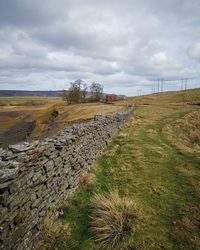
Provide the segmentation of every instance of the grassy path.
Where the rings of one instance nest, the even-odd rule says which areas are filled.
[[[157,107],[150,105],[142,105],[137,107],[134,119],[128,122],[127,126],[123,128],[104,153],[97,161],[95,170],[96,180],[92,185],[82,185],[79,191],[72,198],[69,204],[66,208],[62,220],[65,224],[69,223],[72,229],[71,234],[68,240],[62,236],[58,237],[50,249],[72,249],[80,250],[101,249],[91,238],[88,222],[89,210],[89,201],[94,192],[103,193],[107,192],[112,189],[117,189],[122,196],[130,196],[136,203],[141,215],[141,221],[130,245],[130,249],[183,249],[187,250],[194,249],[200,249],[200,182],[200,155],[196,153],[189,153],[176,147],[172,140],[171,142],[165,132],[167,125],[173,125],[178,119],[195,109],[187,106],[179,107],[171,105],[166,105]]]

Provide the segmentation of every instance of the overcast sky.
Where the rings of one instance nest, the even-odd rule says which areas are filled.
[[[171,79],[177,79],[185,77],[200,77],[200,0],[0,0],[0,89],[49,90],[68,88],[71,81],[82,79],[88,83],[95,81],[102,83],[106,92],[120,93],[135,96],[140,88],[144,92],[151,91],[156,84],[154,80],[158,78]],[[165,85],[167,89],[175,89],[175,81]],[[198,81],[193,79],[191,87],[198,86]]]

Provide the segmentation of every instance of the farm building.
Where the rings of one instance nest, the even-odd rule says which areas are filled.
[[[105,97],[106,102],[112,102],[118,100],[118,96],[114,94],[107,94]]]
[[[105,97],[105,101],[107,102],[111,102],[124,99],[126,97],[123,95],[110,94],[106,94]]]

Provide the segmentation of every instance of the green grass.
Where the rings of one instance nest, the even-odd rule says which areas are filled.
[[[101,157],[97,159],[95,169],[96,181],[93,185],[87,186],[81,186],[78,192],[74,194],[64,210],[64,214],[61,219],[64,224],[69,223],[72,230],[71,236],[65,239],[61,237],[57,239],[48,249],[64,249],[83,250],[102,249],[92,239],[89,228],[90,203],[90,199],[94,193],[106,193],[110,190],[114,189],[118,190],[121,196],[127,196],[133,199],[139,209],[142,216],[139,226],[130,244],[130,249],[146,249],[150,250],[163,249],[181,249],[185,250],[200,249],[200,209],[199,205],[200,195],[200,155],[197,151],[192,152],[188,152],[178,147],[174,141],[169,138],[165,132],[167,125],[174,126],[177,120],[182,118],[187,114],[200,108],[196,106],[182,105],[163,104],[159,106],[151,105],[141,105],[136,108],[135,118],[130,120],[127,124],[113,140]]]

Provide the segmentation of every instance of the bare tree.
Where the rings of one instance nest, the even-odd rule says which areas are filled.
[[[81,89],[82,93],[82,102],[86,102],[87,92],[88,88],[86,83],[82,84],[82,91]]]
[[[90,87],[90,89],[92,101],[100,101],[103,95],[103,85],[102,85],[98,83],[93,82]]]
[[[63,91],[63,100],[65,100],[70,104],[74,103],[78,103],[85,102],[87,91],[87,85],[83,83],[83,81],[79,79],[73,82],[71,82],[71,86],[70,87],[67,91]]]

